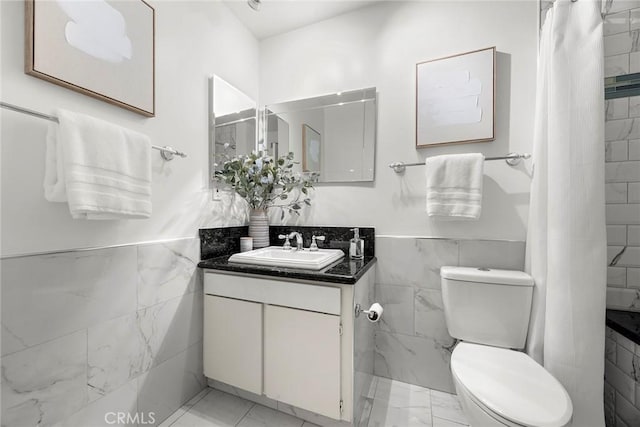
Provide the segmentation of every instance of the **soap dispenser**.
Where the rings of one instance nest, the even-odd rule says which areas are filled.
[[[350,247],[349,254],[351,259],[364,259],[364,241],[360,238],[359,233],[359,228],[354,228],[350,230],[354,232],[354,237],[350,241]]]

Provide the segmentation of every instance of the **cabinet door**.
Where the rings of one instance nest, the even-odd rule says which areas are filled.
[[[240,300],[209,295],[205,295],[204,316],[204,373],[206,377],[220,381],[257,394],[262,394],[262,304]]]
[[[340,419],[340,320],[339,316],[269,305],[264,307],[264,390],[268,397],[336,419]]]

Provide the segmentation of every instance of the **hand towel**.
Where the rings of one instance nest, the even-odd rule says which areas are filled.
[[[432,217],[448,217],[452,219],[478,219],[481,213],[482,191],[484,156],[479,153],[467,153],[469,154],[433,156],[426,159],[427,193],[427,214]]]
[[[52,124],[48,129],[44,187],[46,199],[53,202],[68,202],[71,215],[76,219],[125,219],[148,218],[151,214],[151,146],[149,138],[145,135],[89,116],[58,109],[57,114],[59,125]]]

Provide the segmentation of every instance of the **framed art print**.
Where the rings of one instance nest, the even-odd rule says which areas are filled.
[[[416,147],[421,148],[435,145],[461,143],[490,141],[494,139],[495,119],[495,47],[488,48],[423,62],[416,64]]]
[[[100,0],[26,0],[25,73],[150,117],[155,115],[155,52],[155,10],[143,0],[114,1]]]

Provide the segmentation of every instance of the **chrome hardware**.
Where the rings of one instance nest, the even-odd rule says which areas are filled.
[[[505,156],[491,157],[486,157],[484,161],[504,160],[507,164],[511,166],[515,166],[519,164],[522,159],[529,159],[533,156],[529,153],[515,153],[511,152]],[[393,162],[388,165],[394,172],[399,174],[405,172],[406,167],[417,166],[424,166],[425,162],[410,163],[398,162]]]
[[[288,235],[280,234],[279,236],[278,234],[278,239],[282,240],[286,239],[284,244],[283,245],[283,250],[291,250],[291,246],[290,242],[289,237]]]
[[[316,240],[320,241],[324,241],[325,240],[325,236],[318,236],[312,235],[312,242],[310,245],[309,250],[312,251],[318,251],[318,247],[316,241]]]
[[[506,156],[505,161],[509,166],[514,166],[518,165],[521,161],[523,159],[527,159],[531,158],[531,154],[527,153],[522,153],[522,154],[511,152],[513,153],[510,153]]]
[[[293,239],[291,238],[296,237],[296,249],[298,250],[302,250],[303,248],[303,237],[301,233],[294,231],[288,235],[289,240],[290,239]]]
[[[54,122],[59,123],[58,117],[41,113],[36,111],[8,103],[0,102],[0,108],[7,109],[16,112],[25,114],[42,119]],[[185,153],[181,152],[170,146],[164,146],[162,147],[154,145],[150,145],[152,149],[159,150],[161,155],[164,160],[168,161],[172,160],[175,155],[182,157],[188,157]]]
[[[379,319],[380,316],[377,312],[368,310],[363,310],[360,304],[355,304],[354,312],[356,319],[361,313],[365,313],[370,321],[375,322]]]
[[[158,146],[152,146],[152,148],[159,150],[162,158],[167,161],[169,161],[173,159],[175,155],[177,155],[181,157],[188,157],[183,153],[178,151],[174,148],[170,146],[156,147]]]
[[[403,162],[394,162],[389,164],[389,167],[394,170],[394,172],[399,174],[404,172],[406,170],[406,166],[408,166]],[[409,164],[409,166],[416,166],[419,164]],[[420,165],[422,164],[421,162]]]

